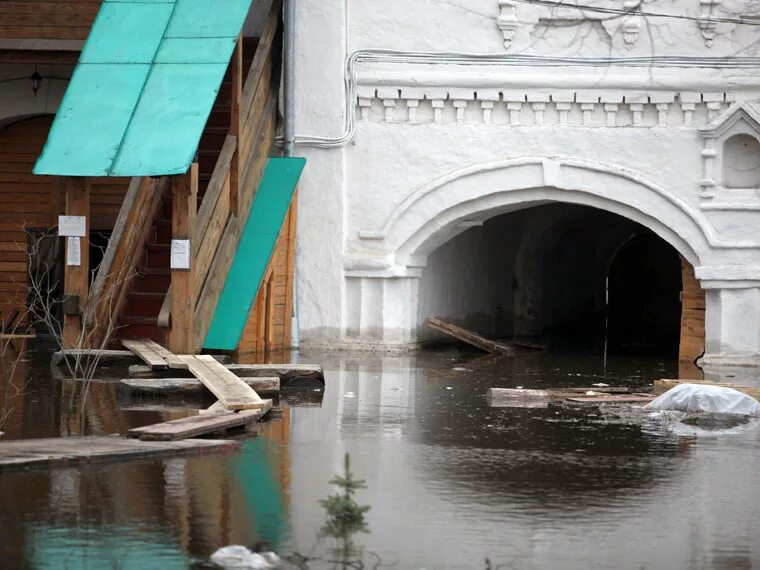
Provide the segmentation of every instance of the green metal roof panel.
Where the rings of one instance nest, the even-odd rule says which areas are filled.
[[[204,343],[204,348],[211,349],[234,350],[238,344],[271,257],[296,186],[306,162],[304,158],[270,158],[253,201],[247,222]]]
[[[190,166],[252,0],[105,0],[100,9],[34,172],[40,174],[79,176],[126,176],[167,175],[186,172]]]
[[[110,65],[92,64],[77,67],[63,99],[49,134],[47,143],[35,169],[35,173],[70,175],[106,176],[118,151],[124,133],[131,119],[133,110],[151,66],[133,64],[116,66]],[[84,126],[81,121],[81,108],[88,108],[88,120]]]

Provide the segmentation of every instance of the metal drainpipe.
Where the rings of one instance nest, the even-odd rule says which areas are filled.
[[[293,156],[294,152],[295,124],[294,84],[295,26],[295,0],[284,0],[284,52],[283,57],[284,71],[283,75],[284,81],[284,153],[287,158]],[[292,313],[291,320],[291,346],[297,349],[300,343],[298,326],[297,263],[297,253],[294,262],[294,276]]]

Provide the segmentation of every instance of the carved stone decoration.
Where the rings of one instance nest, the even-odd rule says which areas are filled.
[[[703,177],[701,183],[702,208],[717,209],[731,209],[741,205],[745,206],[750,205],[756,209],[760,208],[760,189],[753,184],[748,188],[741,188],[733,181],[737,174],[734,163],[740,163],[738,174],[744,179],[751,175],[753,179],[757,178],[751,171],[748,175],[746,165],[755,166],[755,171],[760,171],[760,116],[757,103],[741,102],[735,104],[718,116],[708,126],[698,129],[704,143],[701,153],[703,165]],[[748,147],[751,156],[734,155],[738,152],[747,152],[743,147]],[[746,140],[753,144],[747,145],[739,144]]]
[[[516,13],[516,2],[512,0],[499,0],[500,13],[497,19],[497,25],[503,36],[505,48],[510,49],[512,40],[514,34],[517,29],[519,24]]]
[[[712,46],[717,30],[717,22],[710,19],[717,16],[717,8],[722,2],[722,0],[700,0],[701,10],[700,19],[698,22],[705,44],[708,48]]]
[[[623,33],[623,39],[627,50],[631,50],[634,46],[638,39],[640,31],[640,22],[638,17],[631,17],[626,20],[622,27]]]

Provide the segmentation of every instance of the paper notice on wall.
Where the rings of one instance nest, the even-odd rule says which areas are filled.
[[[170,269],[190,270],[190,240],[186,239],[173,239],[171,244]]]
[[[58,235],[66,237],[86,237],[86,216],[68,216],[62,215],[58,217]]]
[[[79,237],[67,237],[66,262],[67,266],[81,266],[81,241]]]

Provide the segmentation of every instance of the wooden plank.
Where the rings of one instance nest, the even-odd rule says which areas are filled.
[[[729,383],[717,382],[709,380],[683,379],[662,379],[654,381],[654,394],[659,395],[663,394],[669,390],[681,384],[697,384],[708,385],[731,388],[748,395],[760,401],[760,386],[746,386]]]
[[[263,401],[255,391],[238,377],[211,357],[207,355],[191,356],[187,355],[180,358],[188,364],[189,371],[197,378],[230,410],[254,409],[264,407]]]
[[[243,83],[243,39],[241,34],[238,38],[230,63],[231,87],[231,101],[230,134],[236,138],[236,145],[230,166],[229,204],[232,215],[239,216],[240,154],[237,144],[240,140],[241,126],[241,106]]]
[[[122,339],[120,343],[153,369],[165,370],[169,368],[169,364],[163,356],[153,346],[163,349],[163,351],[169,353],[165,349],[153,341],[148,339],[132,340]]]
[[[120,382],[126,391],[135,394],[161,396],[185,396],[200,395],[208,393],[207,389],[201,381],[194,378],[141,378],[125,379]],[[262,396],[273,397],[280,395],[280,379],[276,377],[251,377],[240,379]]]
[[[655,399],[655,396],[647,394],[632,394],[628,395],[613,395],[591,396],[586,397],[576,396],[564,399],[570,403],[593,404],[623,404],[644,403],[648,403]]]
[[[88,436],[84,437],[65,437],[38,439],[29,439],[0,442],[0,471],[16,469],[59,467],[64,467],[82,463],[91,463],[109,461],[120,461],[157,456],[167,456],[191,453],[205,453],[211,451],[231,451],[240,449],[240,442],[224,440],[204,440],[200,439],[171,442],[145,442],[127,438],[104,436]]]
[[[308,383],[314,386],[325,384],[324,374],[322,366],[310,364],[225,364],[226,368],[240,378],[278,377],[284,386],[296,383]],[[129,378],[153,378],[184,377],[189,378],[194,376],[188,371],[154,371],[144,365],[134,365],[129,367]]]
[[[90,207],[90,186],[86,179],[67,177],[65,181],[65,207],[66,215],[75,216],[84,216],[86,220],[85,237],[67,239],[78,239],[80,243],[80,262],[78,266],[69,265],[68,253],[64,270],[64,296],[78,296],[81,308],[88,299],[89,279],[89,249]],[[65,348],[79,347],[83,341],[83,325],[81,311],[80,314],[64,314],[64,322],[62,343]]]
[[[171,325],[168,336],[168,349],[175,353],[192,353],[196,352],[194,325],[196,294],[194,286],[192,254],[190,270],[174,269],[171,273],[172,302],[171,313]],[[189,175],[172,176],[172,239],[190,240],[191,245],[195,237],[195,222],[197,206],[198,162],[192,164]]]
[[[487,352],[495,352],[510,355],[514,353],[514,349],[504,344],[489,340],[471,331],[444,321],[435,317],[429,317],[425,322],[429,327]]]
[[[258,421],[271,410],[271,400],[265,400],[263,407],[253,410],[244,410],[237,412],[224,411],[220,413],[216,413],[193,416],[129,430],[129,436],[145,441],[172,441],[190,438],[195,436],[219,433],[231,429],[249,425]]]

